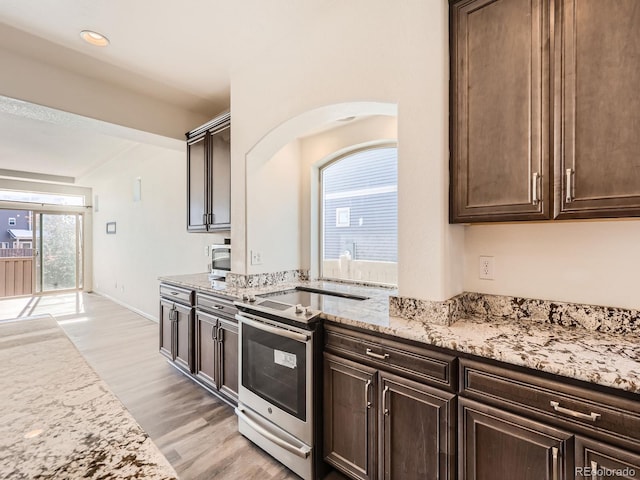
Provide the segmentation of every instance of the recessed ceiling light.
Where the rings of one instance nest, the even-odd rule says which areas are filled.
[[[109,45],[109,41],[107,37],[97,32],[89,30],[84,30],[80,32],[80,37],[86,42],[92,45],[97,46],[103,47]]]
[[[349,116],[347,117],[346,117],[338,119],[338,121],[343,122],[348,122],[352,121],[357,117],[353,116]]]

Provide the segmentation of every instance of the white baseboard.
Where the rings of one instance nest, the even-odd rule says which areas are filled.
[[[147,313],[126,303],[107,294],[103,292],[93,289],[92,293],[102,296],[117,304],[122,306],[141,316],[157,323],[160,322],[158,318]]]

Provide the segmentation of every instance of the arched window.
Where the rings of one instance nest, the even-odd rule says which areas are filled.
[[[326,165],[320,170],[322,239],[321,266],[323,278],[392,285],[397,285],[397,147],[385,146],[351,152]]]

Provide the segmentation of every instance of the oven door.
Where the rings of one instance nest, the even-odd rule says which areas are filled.
[[[239,336],[240,348],[239,369],[241,380],[239,387],[239,403],[252,410],[302,441],[310,445],[313,437],[312,424],[312,344],[313,332],[284,325],[243,312],[235,317],[239,320]]]

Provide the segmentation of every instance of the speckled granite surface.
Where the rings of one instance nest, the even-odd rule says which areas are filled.
[[[155,445],[79,353],[51,316],[0,323],[0,447],[0,478],[15,479],[177,479],[176,473]]]
[[[291,283],[251,289],[230,287],[219,290],[213,290],[205,274],[160,278],[175,284],[238,298],[244,293],[256,294],[288,289],[301,284],[368,296],[369,300],[358,302],[339,299],[324,305],[322,316],[327,320],[475,355],[624,390],[640,394],[640,324],[636,311],[496,296],[466,293],[445,302],[425,302],[406,299],[392,307],[390,316],[390,298],[396,295],[397,291],[320,281]],[[444,321],[445,313],[453,318],[453,323]],[[440,304],[446,305],[448,310],[444,313]]]

